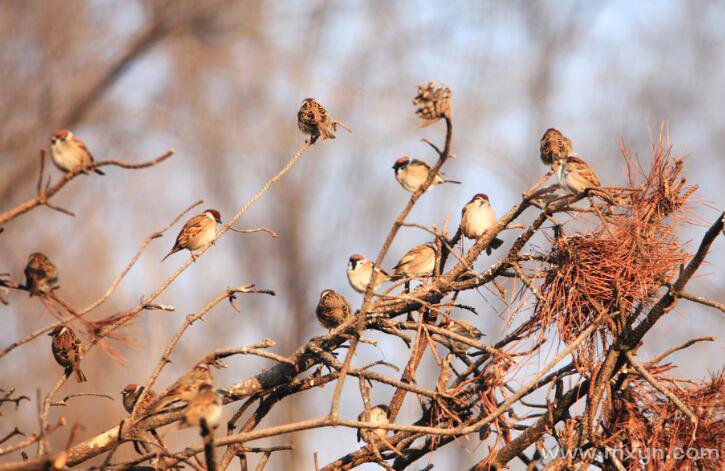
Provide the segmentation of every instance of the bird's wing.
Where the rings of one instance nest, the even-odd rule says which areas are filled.
[[[208,219],[206,215],[202,214],[193,217],[187,221],[181,230],[177,238],[175,246],[180,247],[184,247],[188,246],[190,241],[194,239],[205,229]]]
[[[76,139],[78,145],[82,150],[83,151],[88,154],[89,157],[91,162],[95,161],[94,160],[94,158],[92,154],[87,147],[83,141]]]
[[[586,180],[587,186],[592,187],[596,187],[601,186],[601,182],[596,174],[589,164],[582,160],[576,157],[570,156],[568,159],[568,161],[575,171],[579,175]]]
[[[401,267],[405,265],[409,264],[422,254],[421,253],[428,247],[424,244],[415,247],[410,250],[403,256],[395,267],[396,270]]]

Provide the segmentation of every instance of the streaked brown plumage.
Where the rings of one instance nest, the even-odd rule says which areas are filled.
[[[414,278],[431,276],[435,268],[436,251],[434,243],[426,243],[414,247],[405,254],[394,268],[394,273],[393,278],[397,279],[404,278]]]
[[[405,190],[414,193],[425,183],[431,171],[431,166],[422,161],[405,156],[397,159],[392,168],[394,169],[396,179]],[[459,184],[461,182],[447,179],[439,172],[434,178],[428,190],[434,186],[443,183],[448,183]]]
[[[448,325],[443,327],[457,334],[476,340],[480,339],[483,334],[480,330],[468,322],[461,320],[451,320]],[[470,348],[468,344],[454,340],[450,340],[454,351],[463,352],[467,351]]]
[[[347,270],[347,276],[351,285],[357,292],[364,293],[370,281],[373,274],[373,262],[358,254],[353,254],[349,259]],[[381,285],[389,280],[390,276],[382,269],[375,269],[376,275],[372,289],[375,290]]]
[[[188,402],[196,396],[200,387],[204,384],[210,384],[212,380],[210,366],[204,363],[200,363],[174,383],[162,393],[157,396],[157,400],[152,403],[150,408],[157,412],[161,411],[172,404],[179,401]]]
[[[50,294],[57,285],[58,281],[57,269],[54,265],[44,254],[36,252],[30,255],[26,266],[24,270],[26,281],[25,285],[29,292],[30,296],[41,296]]]
[[[51,144],[50,148],[51,152],[51,158],[56,166],[61,170],[65,172],[71,172],[80,168],[84,168],[94,163],[94,158],[84,143],[80,140],[74,137],[72,132],[62,129],[54,133],[50,138]],[[94,172],[100,175],[105,175],[100,169],[94,169]],[[88,174],[87,169],[82,172]]]
[[[121,391],[123,407],[130,415],[145,388],[143,385],[135,384],[129,384]],[[145,396],[142,403],[138,407],[138,416],[141,417],[148,413],[151,405],[156,399],[156,395],[153,391],[149,391]],[[133,444],[138,454],[145,454],[149,452],[149,448],[147,444],[142,441],[134,441]],[[163,441],[154,428],[149,430],[152,437],[163,447]]]
[[[124,409],[130,414],[132,412],[135,405],[145,388],[143,385],[135,384],[128,384],[121,392]],[[143,415],[148,409],[149,405],[156,400],[156,395],[153,391],[149,391],[145,396],[142,404],[139,405],[140,411],[140,415]]]
[[[200,426],[203,418],[209,429],[213,429],[218,425],[222,410],[222,402],[220,396],[216,394],[211,384],[202,384],[199,388],[199,390],[195,397],[190,400],[184,412],[184,415],[179,424],[179,428],[194,427]]]
[[[48,335],[52,337],[52,352],[57,363],[63,367],[67,377],[75,371],[77,382],[83,382],[87,381],[86,377],[80,367],[81,357],[83,353],[83,349],[81,341],[77,339],[73,330],[66,326],[58,326],[51,331]]]
[[[387,405],[383,404],[380,404],[360,413],[358,417],[358,422],[369,422],[377,424],[389,424],[389,409]],[[386,437],[388,431],[382,428],[372,429],[366,428],[364,429],[358,429],[357,435],[358,443],[361,439],[368,443],[374,443]]]
[[[580,195],[590,188],[597,188],[601,186],[601,182],[592,168],[584,161],[577,157],[569,156],[564,159],[555,162],[553,167],[557,174],[561,187],[566,191],[574,195]]]
[[[337,132],[337,125],[351,132],[350,128],[330,116],[324,107],[312,98],[307,98],[303,101],[298,113],[298,127],[304,133],[310,135],[310,144],[314,144],[321,135],[324,140],[336,138],[333,132]]]
[[[316,310],[316,316],[320,324],[327,329],[332,329],[340,325],[346,318],[350,316],[352,311],[350,306],[343,296],[330,289],[326,289],[321,293]]]
[[[203,213],[190,218],[181,229],[177,237],[174,245],[170,252],[163,257],[162,262],[169,256],[179,251],[186,249],[191,253],[192,259],[196,259],[194,252],[204,248],[212,242],[216,236],[218,227],[221,222],[221,217],[219,211],[212,209],[207,209]]]
[[[559,131],[554,128],[548,128],[542,136],[540,143],[540,157],[543,163],[547,165],[553,164],[556,160],[568,157],[571,153],[572,149],[571,141]]]

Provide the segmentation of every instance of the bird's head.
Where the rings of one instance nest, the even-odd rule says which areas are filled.
[[[358,264],[364,261],[365,259],[362,255],[356,254],[354,254],[350,256],[348,265],[351,270],[355,270]]]
[[[404,156],[397,159],[392,167],[397,174],[397,170],[404,169],[410,162],[410,158],[406,156]]]
[[[213,220],[214,221],[218,224],[222,224],[220,212],[214,209],[208,209],[204,211],[204,213],[208,218]]]
[[[56,337],[67,331],[67,327],[63,326],[56,326],[49,334],[48,332],[48,336],[55,337]]]
[[[73,134],[68,130],[62,129],[55,132],[50,138],[51,144],[55,144],[61,142],[65,142],[73,138]]]

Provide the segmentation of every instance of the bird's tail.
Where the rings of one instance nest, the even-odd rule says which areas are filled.
[[[486,249],[486,250],[487,255],[490,255],[492,251],[493,250],[497,249],[503,244],[502,240],[498,238],[494,238],[490,243]]]
[[[319,127],[320,135],[322,136],[323,140],[331,139],[335,139],[335,135],[334,135],[332,130],[332,126],[328,127],[327,125],[320,125]]]
[[[165,255],[161,260],[161,262],[165,261],[169,256],[177,252],[181,249],[175,245],[170,251],[170,252]]]
[[[94,172],[99,175],[105,175],[105,172],[102,171],[98,169],[94,169]]]
[[[352,133],[352,131],[348,126],[341,122],[333,119],[332,123],[332,127],[334,131],[337,131],[337,126],[339,126],[344,129],[349,133]]]
[[[75,370],[76,378],[78,383],[86,382],[87,380],[86,376],[85,375],[81,369],[79,365],[78,367],[75,368]]]

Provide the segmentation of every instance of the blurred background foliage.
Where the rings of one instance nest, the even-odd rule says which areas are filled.
[[[724,199],[725,97],[725,8],[722,2],[689,0],[649,2],[500,1],[466,2],[154,0],[150,1],[11,0],[0,2],[0,203],[3,211],[34,195],[39,150],[57,128],[71,128],[99,159],[145,160],[172,147],[177,156],[151,170],[134,172],[109,169],[107,176],[78,178],[54,202],[78,213],[76,219],[42,208],[7,224],[0,238],[0,270],[20,276],[29,252],[44,251],[60,269],[62,296],[80,308],[100,297],[143,240],[199,197],[228,219],[304,142],[296,126],[296,110],[304,97],[315,97],[354,131],[315,147],[241,222],[244,227],[269,226],[281,234],[277,240],[262,234],[228,234],[159,299],[178,308],[175,313],[148,311],[128,330],[134,345],[120,348],[130,364],[124,368],[96,349],[85,360],[89,386],[67,383],[65,391],[91,389],[113,395],[117,401],[83,398],[57,412],[84,424],[82,439],[118,422],[123,416],[118,393],[127,382],[144,382],[169,338],[185,316],[226,288],[249,282],[278,291],[277,298],[243,298],[241,316],[227,306],[220,306],[184,338],[161,380],[164,386],[212,348],[248,344],[266,336],[278,341],[277,351],[285,355],[321,330],[313,316],[320,290],[333,287],[358,306],[362,297],[351,290],[344,275],[348,256],[356,251],[373,258],[408,195],[395,183],[391,164],[405,153],[432,162],[434,157],[420,137],[441,141],[442,124],[419,130],[410,102],[418,82],[443,81],[453,89],[455,159],[446,166],[446,174],[465,183],[434,188],[418,205],[409,220],[426,225],[442,224],[448,212],[455,232],[461,206],[476,192],[486,192],[499,213],[505,212],[546,170],[538,161],[538,140],[546,127],[558,127],[572,139],[575,151],[592,164],[607,186],[626,183],[619,147],[622,142],[648,161],[652,137],[664,119],[676,155],[686,156],[687,178],[700,186],[691,226],[681,237],[692,240],[716,215]],[[295,452],[275,454],[270,469],[310,469],[315,449],[322,465],[356,447],[353,429],[302,432],[269,442],[296,444]],[[2,387],[14,386],[33,398],[38,387],[45,393],[61,371],[50,357],[50,342],[43,337],[4,358]],[[181,262],[181,254],[158,263],[173,242],[171,233],[153,244],[98,317],[124,309],[152,290]],[[641,355],[698,335],[723,331],[722,320],[697,305],[686,304],[657,327]],[[37,301],[15,292],[0,313],[2,347],[53,320]],[[479,316],[461,313],[495,340],[508,312],[495,291],[483,290],[460,299],[478,308]],[[332,387],[294,397],[264,422],[268,425],[316,416],[327,410]],[[432,455],[436,469],[462,469],[485,450],[474,441],[459,441]],[[695,293],[722,300],[724,248],[718,244],[703,275],[688,288]],[[679,375],[698,377],[721,367],[721,358],[700,356],[694,348],[673,358],[688,368]],[[219,385],[242,379],[268,363],[247,357],[234,359],[215,378]],[[429,239],[417,229],[404,229],[387,259],[387,269],[412,245]],[[360,359],[394,359],[404,351],[400,342],[383,340],[379,349],[364,345]],[[38,426],[34,407],[24,406],[17,425],[28,431]],[[354,419],[362,404],[351,381],[344,409]],[[391,391],[377,386],[372,401],[388,401]],[[416,399],[408,397],[401,419],[412,418]],[[166,439],[177,446],[194,436],[173,433]],[[56,434],[56,448],[67,439]]]

